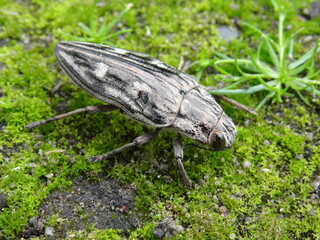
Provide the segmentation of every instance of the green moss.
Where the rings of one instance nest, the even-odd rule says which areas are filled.
[[[88,24],[89,18],[87,12],[92,6],[92,1],[14,1],[1,0],[0,8],[0,100],[7,104],[0,109],[0,194],[6,195],[6,205],[0,212],[0,238],[17,239],[30,219],[38,215],[39,206],[49,194],[56,190],[70,187],[73,178],[85,174],[94,176],[98,173],[104,173],[122,182],[134,185],[137,193],[136,206],[145,214],[144,225],[129,233],[128,239],[151,239],[154,226],[165,216],[174,216],[186,230],[178,235],[175,239],[229,239],[234,236],[240,239],[315,239],[320,233],[320,211],[316,186],[320,172],[319,119],[318,100],[309,108],[292,96],[286,99],[284,104],[271,106],[262,111],[257,118],[223,104],[225,110],[237,124],[239,133],[235,144],[231,149],[221,152],[210,152],[192,147],[185,148],[185,168],[196,186],[194,190],[187,190],[181,185],[170,142],[176,137],[173,131],[164,131],[150,144],[126,151],[100,163],[89,163],[87,157],[104,153],[129,142],[151,129],[125,117],[118,112],[107,114],[81,114],[51,123],[29,132],[22,128],[28,123],[82,107],[101,103],[74,86],[58,67],[53,52],[54,43],[66,38],[64,33],[79,35],[81,32],[77,24],[81,22]],[[251,35],[248,29],[241,29],[244,39],[228,43],[218,40],[216,24],[232,24],[235,17],[245,20],[262,29],[271,31],[276,15],[271,10],[270,1],[246,1],[240,4],[236,1],[158,1],[150,2],[134,1],[134,6],[124,17],[122,24],[134,31],[113,42],[119,47],[141,52],[157,57],[169,64],[179,66],[180,56],[192,62],[199,59],[202,51],[207,57],[211,55],[214,49],[224,47],[226,55],[234,52],[238,41],[242,47],[250,44]],[[307,35],[319,32],[318,20],[298,21],[297,9],[308,8],[310,1],[293,1],[295,7],[287,20],[295,30],[305,27],[303,33]],[[73,235],[78,239],[122,239],[126,238],[117,230],[100,230],[90,227]],[[107,17],[109,22],[115,18],[129,1],[107,2],[96,10],[98,15]],[[237,99],[249,105],[257,104],[262,98],[258,95]],[[60,220],[58,216],[53,216],[46,222],[52,226]],[[218,209],[224,205],[228,211],[224,214]],[[57,84],[62,84],[55,93],[51,91]],[[245,162],[251,162],[251,168],[244,168]],[[207,84],[218,84],[214,79]],[[184,139],[187,144],[192,140]]]

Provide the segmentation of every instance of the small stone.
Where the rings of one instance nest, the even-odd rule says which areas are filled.
[[[209,180],[210,179],[210,175],[208,174],[207,174],[203,177],[204,179],[205,180]]]
[[[292,30],[293,26],[294,25],[289,24],[284,28],[288,31]]]
[[[54,173],[50,173],[46,175],[46,178],[50,179],[50,178],[54,177]]]
[[[35,134],[33,135],[34,137],[35,138],[39,140],[43,138],[43,135],[41,134]]]
[[[305,8],[302,10],[302,11],[304,15],[309,16],[310,16],[310,12],[309,9]]]
[[[7,195],[3,194],[0,193],[0,213],[6,206],[7,208]]]
[[[184,229],[181,225],[177,225],[176,221],[174,220],[170,217],[165,217],[163,220],[156,225],[152,233],[155,238],[159,239],[163,238],[168,239],[173,237],[177,234],[183,231],[184,231]]]
[[[320,1],[316,1],[312,3],[311,2],[310,11],[310,16],[311,18],[315,18],[319,16],[320,14]]]
[[[315,216],[316,215],[314,209],[310,209],[309,215],[311,216]]]
[[[273,164],[269,164],[268,167],[270,169],[274,168],[274,165]]]
[[[206,185],[205,184],[205,181],[202,179],[199,180],[199,185],[202,186]]]
[[[231,9],[236,10],[240,9],[240,6],[237,4],[231,3],[229,6]]]
[[[249,119],[245,120],[244,125],[246,127],[248,127],[250,125],[251,121],[252,120]]]
[[[282,214],[278,214],[277,217],[279,219],[283,219],[284,217],[284,215]]]
[[[242,194],[240,192],[236,192],[234,195],[235,197],[240,198],[242,197]]]
[[[152,233],[153,234],[155,238],[159,239],[163,238],[164,234],[165,236],[165,231],[163,229],[159,228],[155,228]]]
[[[164,177],[163,175],[163,180],[164,178],[165,183],[170,184],[174,181],[173,180],[171,176],[169,176],[165,175]]]
[[[38,167],[36,166],[38,165],[32,162],[31,162],[26,165],[32,168]]]
[[[45,235],[49,236],[53,236],[54,234],[54,229],[51,227],[46,227],[45,230]]]
[[[100,1],[96,3],[96,6],[99,7],[103,7],[107,4],[103,1]]]
[[[305,43],[313,41],[313,36],[311,35],[309,35],[304,37],[303,36],[302,41]]]
[[[245,169],[249,169],[251,166],[251,162],[249,161],[245,161],[244,163],[243,161],[243,166]]]
[[[230,27],[231,26],[225,25],[221,25],[217,27],[219,37],[229,42],[234,39],[239,37],[239,33],[238,29]]]
[[[270,141],[266,140],[264,142],[265,147],[266,146],[270,146],[271,145]]]
[[[269,173],[270,171],[271,170],[267,168],[263,168],[260,170],[264,173]]]
[[[314,134],[311,132],[305,132],[305,133],[307,140],[311,141],[313,138]]]
[[[33,231],[38,232],[39,232],[39,233],[43,231],[44,225],[42,221],[41,220],[41,219],[34,217],[29,220],[30,227],[31,227]]]
[[[314,200],[318,198],[319,197],[318,194],[314,193],[312,194],[311,195],[311,200]]]
[[[233,234],[230,234],[229,238],[232,240],[236,239],[236,234],[232,233]]]
[[[227,212],[227,208],[224,206],[220,206],[219,208],[219,212],[222,214],[226,214]]]
[[[247,223],[247,224],[252,222],[252,218],[250,217],[246,217],[245,219],[245,223]]]

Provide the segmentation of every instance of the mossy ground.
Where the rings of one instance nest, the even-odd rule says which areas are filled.
[[[126,151],[105,162],[89,163],[86,157],[104,153],[126,143],[148,130],[146,126],[136,123],[117,112],[109,114],[82,114],[48,124],[29,132],[23,129],[28,123],[86,106],[101,103],[73,85],[58,67],[53,51],[54,44],[61,40],[68,40],[64,33],[80,35],[79,22],[88,23],[88,10],[92,5],[92,1],[69,0],[65,1],[18,1],[0,0],[0,96],[3,103],[0,112],[0,239],[13,239],[19,237],[32,217],[39,216],[39,207],[52,192],[70,189],[73,179],[83,175],[95,177],[104,174],[124,184],[135,186],[137,196],[135,206],[143,215],[143,225],[124,234],[115,229],[98,230],[92,225],[80,232],[74,232],[70,228],[70,237],[85,239],[152,239],[152,228],[165,216],[171,216],[187,229],[175,237],[179,239],[318,239],[320,235],[320,132],[320,100],[315,98],[312,106],[306,106],[293,96],[286,98],[284,103],[267,107],[255,117],[223,104],[225,110],[234,120],[238,128],[237,141],[231,149],[221,152],[211,152],[192,147],[186,148],[184,164],[189,175],[196,186],[194,190],[187,190],[181,185],[171,150],[171,142],[175,136],[175,132],[163,131],[151,144]],[[236,18],[247,21],[263,30],[276,34],[276,16],[269,1],[207,1],[133,1],[134,5],[121,22],[124,27],[131,28],[133,32],[112,40],[116,46],[152,55],[173,66],[178,66],[181,56],[192,62],[198,60],[203,50],[209,57],[214,49],[223,47],[226,54],[233,54],[239,39],[228,44],[218,39],[216,28],[217,24],[232,24]],[[295,1],[293,10],[287,21],[295,30],[305,26],[301,36],[319,35],[319,17],[312,19],[303,18],[303,9],[309,9],[311,1]],[[97,16],[106,16],[111,21],[130,1],[108,1],[96,9]],[[246,97],[238,97],[243,103],[253,106],[263,98],[259,94]],[[47,226],[59,226],[58,217],[48,217]],[[243,28],[240,35],[249,40],[248,34]],[[305,43],[301,43],[300,54],[305,51]],[[242,40],[241,45],[252,44]]]

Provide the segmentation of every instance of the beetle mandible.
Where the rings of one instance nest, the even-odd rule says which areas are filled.
[[[191,182],[182,164],[183,154],[183,148],[180,133],[196,141],[209,146],[213,150],[218,151],[226,149],[232,145],[237,133],[236,128],[230,117],[227,116],[211,94],[195,81],[194,77],[167,65],[159,60],[143,54],[98,44],[80,42],[62,41],[55,46],[55,53],[59,63],[67,75],[81,88],[96,98],[110,105],[89,106],[64,114],[58,115],[48,119],[31,123],[25,129],[31,129],[51,121],[63,118],[81,112],[109,112],[120,108],[124,113],[135,120],[154,127],[155,130],[135,138],[132,142],[105,154],[88,158],[92,161],[101,161],[125,149],[149,142],[157,133],[160,129],[167,128],[176,130],[179,134],[173,143],[174,154],[180,171],[183,184],[191,189]]]

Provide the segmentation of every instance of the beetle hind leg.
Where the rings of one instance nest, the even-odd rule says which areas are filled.
[[[160,129],[155,129],[154,131],[147,133],[136,138],[130,143],[124,145],[107,153],[101,155],[90,157],[88,159],[89,161],[96,162],[104,160],[111,156],[116,154],[126,149],[144,144],[148,143],[149,142],[155,137],[159,130]]]
[[[175,157],[177,161],[178,166],[181,176],[181,180],[183,184],[184,184],[186,188],[190,189],[192,188],[192,184],[186,172],[182,162],[183,156],[183,149],[181,141],[181,135],[180,135],[174,140],[173,144],[173,148]]]
[[[84,112],[89,113],[106,112],[110,112],[118,109],[118,107],[111,105],[100,105],[96,106],[88,106],[83,108],[77,109],[73,111],[66,113],[54,116],[51,118],[34,122],[33,122],[29,124],[24,127],[25,129],[30,130],[34,128],[45,124],[49,122],[65,118],[78,113]]]

